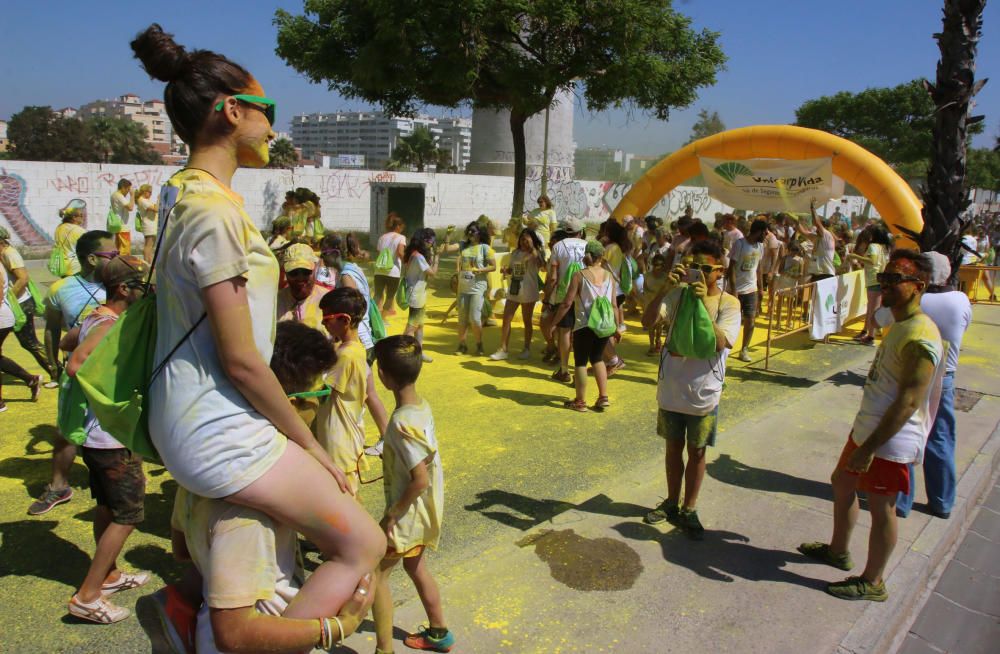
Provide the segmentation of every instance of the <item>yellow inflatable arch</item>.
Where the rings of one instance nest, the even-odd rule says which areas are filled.
[[[870,152],[846,139],[818,130],[788,125],[741,127],[695,141],[661,161],[635,183],[611,213],[619,221],[626,215],[645,216],[659,200],[683,182],[700,174],[698,156],[729,159],[769,158],[791,160],[832,157],[833,173],[858,189],[873,205],[897,238],[897,243],[903,247],[915,247],[914,243],[897,228],[901,226],[919,233],[922,227],[921,202],[908,184],[886,163]]]

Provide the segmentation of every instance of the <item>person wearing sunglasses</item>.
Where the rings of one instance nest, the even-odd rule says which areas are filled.
[[[661,324],[666,334],[666,347],[662,348],[657,387],[657,434],[666,440],[667,498],[643,518],[648,525],[666,522],[680,526],[691,539],[702,540],[705,531],[697,514],[696,506],[706,469],[707,447],[715,445],[719,409],[726,371],[726,359],[739,334],[741,307],[736,297],[722,291],[718,283],[725,271],[721,243],[714,238],[694,242],[683,265],[675,267],[667,277],[667,283],[644,312],[643,327],[649,330]],[[693,315],[683,319],[679,310],[685,287],[690,289],[711,321],[716,346],[714,354],[705,359],[676,353],[672,336],[675,329],[695,330]],[[684,489],[683,504],[681,500],[682,485]]]
[[[921,299],[932,273],[932,263],[925,255],[912,250],[901,249],[893,252],[884,271],[876,276],[882,295],[882,304],[892,312],[895,324],[877,350],[866,381],[860,408],[831,478],[834,504],[833,532],[829,542],[802,543],[797,549],[806,556],[843,570],[850,570],[853,566],[849,550],[850,537],[859,513],[857,491],[865,491],[872,522],[866,565],[861,573],[827,585],[827,592],[842,599],[853,600],[885,601],[889,596],[882,576],[897,541],[897,494],[910,492],[911,484],[909,465],[922,459],[926,439],[932,424],[932,389],[940,390],[944,350],[940,332],[933,320],[921,310]]]
[[[296,412],[268,364],[273,349],[279,266],[231,183],[238,167],[261,168],[269,162],[269,144],[274,138],[275,103],[249,71],[220,54],[206,50],[187,51],[155,23],[132,40],[132,49],[150,76],[165,82],[164,101],[175,133],[191,148],[187,166],[171,178],[161,204],[161,257],[157,269],[157,361],[168,360],[150,387],[149,433],[164,465],[183,488],[202,497],[227,500],[236,513],[259,511],[303,534],[320,549],[325,559],[303,586],[300,599],[289,606],[284,617],[319,618],[333,617],[353,593],[363,575],[373,570],[385,549],[385,538],[374,519],[348,494],[347,479]],[[272,642],[276,637],[268,620],[254,620],[244,629],[244,616],[212,608],[211,621],[216,638],[232,646],[239,635],[250,643]],[[304,620],[297,633],[301,640],[285,639],[290,648],[307,649],[323,640],[323,620]],[[206,324],[191,330],[204,315]]]
[[[316,265],[316,258],[311,247],[303,243],[294,243],[287,248],[283,266],[288,286],[278,291],[277,310],[278,322],[290,320],[308,325],[309,327],[323,331],[322,312],[319,307],[321,298],[327,293],[328,289],[316,283],[314,276]]]
[[[85,317],[97,307],[104,303],[106,298],[105,288],[100,281],[100,273],[109,260],[117,256],[113,234],[96,230],[82,234],[76,243],[76,257],[81,267],[79,273],[58,280],[50,286],[44,302],[44,312],[45,322],[44,343],[49,361],[55,362],[57,369],[61,374],[59,349],[70,354],[78,342],[79,327]],[[76,446],[60,435],[53,438],[52,479],[40,497],[29,506],[28,513],[32,515],[42,515],[61,503],[68,502],[74,494],[67,479],[77,451]],[[67,330],[66,337],[61,336],[63,329]]]

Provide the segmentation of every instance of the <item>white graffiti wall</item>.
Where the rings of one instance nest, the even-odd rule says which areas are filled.
[[[372,184],[421,184],[425,193],[425,224],[431,228],[467,223],[483,213],[504,222],[510,214],[514,180],[510,177],[304,168],[289,170],[238,170],[232,188],[244,198],[247,212],[261,228],[266,228],[278,213],[286,191],[296,187],[308,187],[320,195],[323,220],[328,229],[367,232],[371,223]],[[131,180],[135,186],[147,183],[154,187],[154,195],[177,167],[43,162],[0,161],[0,225],[8,228],[16,245],[42,247],[49,245],[59,220],[58,211],[76,197],[88,203],[88,228],[103,228],[112,193],[121,177]],[[617,183],[582,181],[555,178],[548,182],[548,192],[561,218],[572,214],[592,223],[605,220],[631,186]],[[677,187],[654,207],[651,214],[674,219],[690,204],[696,215],[710,222],[716,213],[731,209],[710,197],[704,187]],[[828,214],[839,204],[843,213],[862,212],[865,199],[849,197],[846,203],[832,202],[823,210]],[[539,172],[535,169],[526,182],[526,204],[531,207],[540,190]]]

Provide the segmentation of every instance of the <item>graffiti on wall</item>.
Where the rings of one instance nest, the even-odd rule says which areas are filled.
[[[45,245],[53,241],[45,232],[30,216],[24,202],[27,190],[27,184],[23,178],[0,168],[0,214],[6,221],[14,235],[24,245]]]

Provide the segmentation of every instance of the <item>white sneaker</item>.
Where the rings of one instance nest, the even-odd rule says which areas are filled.
[[[494,361],[502,361],[508,359],[508,352],[504,350],[499,350],[492,354],[491,354],[489,358]]]
[[[739,354],[738,359],[743,362],[750,362],[752,361],[751,357],[749,353],[746,349],[742,349]]]
[[[380,457],[383,455],[384,441],[380,439],[375,445],[368,447],[364,449],[364,454],[369,456]]]
[[[422,354],[421,357],[423,362],[427,362],[428,363],[433,362],[433,358],[429,356],[426,354]]]
[[[520,360],[527,360],[531,358],[531,350],[526,348],[519,354],[517,358]]]

